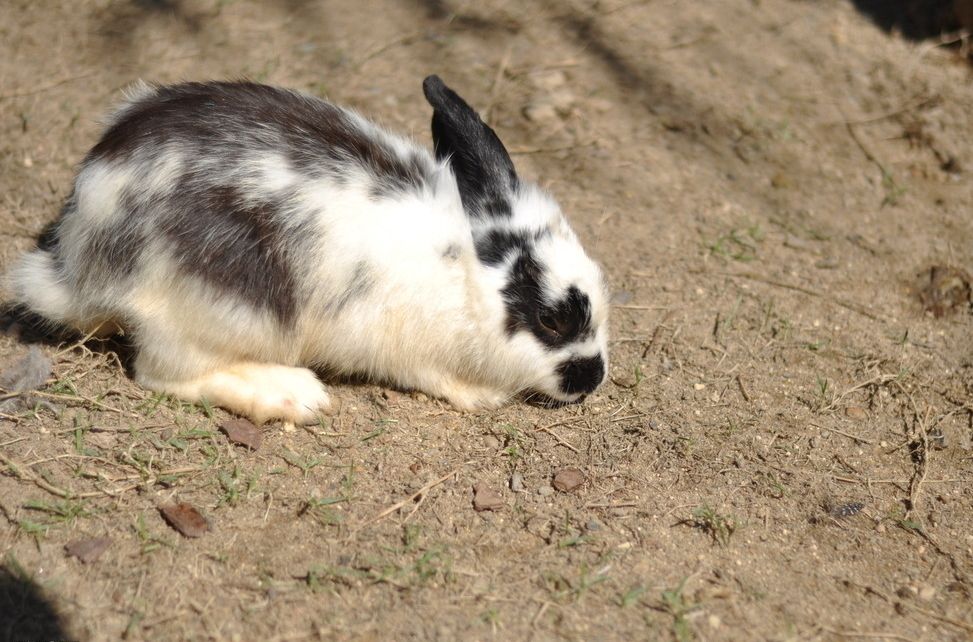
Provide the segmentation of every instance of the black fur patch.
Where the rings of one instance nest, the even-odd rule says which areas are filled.
[[[398,191],[420,189],[434,169],[426,158],[415,154],[404,160],[391,148],[365,133],[344,110],[322,100],[269,86],[246,82],[215,82],[211,83],[189,83],[164,87],[129,107],[89,153],[88,159],[114,160],[129,157],[137,152],[150,153],[153,148],[176,142],[182,146],[229,165],[239,162],[244,156],[265,151],[284,154],[298,170],[313,176],[327,176],[338,181],[347,180],[356,167],[368,173],[375,183],[369,194],[374,198],[388,196]]]
[[[500,264],[512,253],[526,251],[532,248],[536,242],[550,235],[550,231],[545,229],[538,231],[499,229],[492,229],[475,239],[475,247],[478,259],[483,264],[493,266]]]
[[[593,331],[591,327],[591,308],[589,298],[575,286],[570,286],[565,297],[550,306],[542,310],[540,314],[540,321],[546,329],[553,330],[561,337],[569,337],[571,341],[582,340],[589,338]]]
[[[508,255],[517,250],[526,251],[532,247],[531,237],[521,231],[514,231],[506,229],[494,229],[476,239],[475,246],[478,260],[483,264],[493,266],[502,262]]]
[[[118,206],[123,212],[108,225],[101,225],[93,227],[87,236],[80,267],[79,282],[88,287],[103,287],[104,282],[117,280],[130,276],[135,269],[137,261],[145,246],[146,237],[144,225],[145,211],[130,194],[122,194]],[[73,199],[68,199],[61,217],[73,217],[78,215],[74,210],[77,206]],[[59,250],[54,256],[59,256]]]
[[[605,371],[605,365],[603,359],[599,356],[569,359],[558,366],[557,372],[560,378],[560,389],[567,394],[586,394],[595,390],[604,379]]]
[[[145,237],[143,228],[136,223],[135,217],[128,215],[119,223],[94,228],[88,237],[88,242],[84,250],[91,277],[116,279],[129,276],[135,268],[136,262],[144,247]]]
[[[481,218],[509,218],[512,213],[511,207],[512,197],[519,184],[515,169],[507,151],[496,134],[463,99],[443,83],[439,76],[431,75],[423,81],[423,92],[434,109],[432,121],[432,135],[437,159],[449,158],[452,169],[456,177],[464,209],[469,216]]]
[[[276,217],[285,206],[283,202],[245,202],[233,186],[210,186],[189,174],[172,195],[155,204],[160,209],[152,217],[181,270],[202,279],[219,291],[233,294],[254,305],[272,311],[283,325],[295,321],[299,300],[296,275],[292,271],[297,255],[304,251],[304,239],[309,238],[311,232],[298,229],[286,229]]]
[[[512,266],[508,284],[502,291],[507,313],[506,331],[511,335],[519,331],[529,331],[546,346],[556,348],[587,338],[594,331],[591,327],[591,310],[589,297],[572,285],[563,299],[545,306],[539,299],[541,288],[541,268],[529,249],[525,249],[515,260]]]

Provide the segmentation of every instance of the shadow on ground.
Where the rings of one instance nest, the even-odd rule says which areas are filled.
[[[960,29],[962,17],[973,15],[973,1],[969,0],[853,0],[854,6],[861,12],[866,15],[885,31],[899,31],[904,37],[914,40],[922,40]]]
[[[4,565],[0,567],[0,640],[70,640],[61,617],[51,603],[43,596],[39,586],[28,578],[19,569]]]

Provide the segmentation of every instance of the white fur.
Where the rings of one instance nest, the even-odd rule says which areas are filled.
[[[78,322],[73,318],[73,295],[56,268],[54,258],[50,253],[42,250],[37,250],[24,255],[7,276],[7,281],[14,294],[15,300],[28,306],[31,310],[52,321],[65,324]]]

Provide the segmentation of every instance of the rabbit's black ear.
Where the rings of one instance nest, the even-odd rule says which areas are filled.
[[[477,113],[436,75],[430,75],[423,81],[423,89],[426,99],[434,109],[432,120],[432,134],[436,157],[441,160],[448,157],[456,176],[463,205],[468,215],[475,218],[503,218],[511,216],[512,196],[518,185],[518,179],[512,162],[508,153],[494,131],[482,121]]]

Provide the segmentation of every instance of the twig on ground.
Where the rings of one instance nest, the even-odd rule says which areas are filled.
[[[660,310],[668,310],[671,309],[667,306],[652,306],[648,305],[626,304],[613,304],[612,308],[618,309],[641,310],[651,311]]]
[[[700,271],[699,273],[746,279],[763,283],[773,286],[791,290],[830,301],[851,311],[876,321],[885,322],[883,318],[867,309],[855,303],[831,296],[825,293],[806,287],[772,279],[748,272],[718,272]]]
[[[818,626],[819,631],[828,633],[842,637],[863,638],[871,638],[897,640],[903,640],[908,642],[912,642],[913,638],[893,633],[875,632],[862,632],[844,631],[824,626]]]
[[[491,86],[487,103],[483,110],[484,118],[484,122],[491,123],[493,115],[493,109],[495,108],[503,76],[509,65],[512,53],[512,46],[508,46],[499,63]]]
[[[510,155],[523,155],[545,153],[554,153],[562,151],[566,151],[594,146],[596,141],[590,141],[588,142],[581,142],[573,144],[555,147],[539,147],[517,148],[512,148],[508,150]]]
[[[80,395],[70,395],[32,391],[30,392],[21,394],[30,394],[36,396],[65,401],[76,401],[91,405],[97,408],[125,415],[140,420],[142,416],[133,412],[127,411],[104,404],[91,398]]]
[[[587,417],[578,417],[573,419],[558,421],[543,427],[535,428],[535,432],[547,432],[549,429],[561,426],[566,426],[581,422],[589,418]]]
[[[98,73],[96,70],[78,75],[66,77],[45,85],[28,90],[24,90],[5,94],[0,94],[0,101],[7,99],[13,98],[30,96],[48,91],[66,83],[90,77]]]
[[[884,164],[873,154],[860,138],[855,130],[852,121],[846,120],[844,123],[847,131],[865,157],[877,167],[881,172],[883,176],[890,174]]]
[[[746,388],[742,379],[741,375],[738,374],[735,378],[739,389],[743,397],[748,403],[752,401],[751,397],[748,392]]]
[[[842,392],[837,396],[825,407],[821,409],[821,412],[827,412],[837,409],[838,405],[850,395],[857,391],[872,385],[882,385],[886,383],[897,379],[900,375],[884,374],[880,374],[867,380],[854,385]]]
[[[893,600],[883,592],[869,585],[864,585],[849,579],[843,579],[835,578],[848,586],[853,586],[864,590],[868,593],[873,594],[890,604],[895,604],[899,605],[903,608],[911,609],[925,616],[941,622],[949,624],[953,626],[969,632],[973,632],[973,624],[960,620],[946,616],[941,615],[901,600]]]
[[[908,112],[925,109],[936,105],[941,101],[941,97],[937,95],[930,96],[918,94],[907,101],[901,106],[892,110],[873,116],[869,116],[854,120],[845,119],[823,123],[826,125],[837,125],[848,126],[863,125],[870,124],[893,118]]]
[[[535,432],[543,432],[552,436],[557,442],[571,450],[576,453],[580,453],[580,451],[573,445],[565,440],[552,429],[552,427],[541,427],[535,429]]]
[[[414,501],[422,496],[430,490],[454,476],[462,469],[456,468],[445,475],[424,485],[418,490],[409,496],[392,505],[373,517],[362,523],[358,528],[374,523],[393,513],[408,504],[409,502]]]
[[[821,426],[817,424],[812,423],[809,425],[812,425],[826,431],[833,432],[853,440],[860,443],[870,444],[874,444],[874,441],[849,433],[843,431],[839,429],[832,427]]]
[[[909,483],[909,480],[885,479],[872,479],[868,478],[856,479],[834,475],[830,475],[833,479],[847,483],[870,484],[886,484],[904,487]],[[924,480],[924,484],[955,483],[973,483],[973,479],[955,478],[949,478],[945,479],[928,479]]]
[[[141,481],[124,487],[112,489],[101,489],[95,491],[77,492],[59,487],[52,484],[30,470],[28,466],[15,461],[0,452],[0,462],[7,466],[13,475],[19,479],[30,482],[42,489],[56,496],[66,499],[83,499],[107,495],[116,496],[122,493],[139,487],[144,483],[154,483],[160,476],[180,474],[201,470],[199,467],[187,467],[164,470]],[[142,474],[113,478],[98,474],[106,481],[115,482],[146,477]]]
[[[364,64],[393,48],[398,46],[410,44],[421,37],[426,33],[424,29],[404,34],[378,46],[363,55],[359,60],[354,63],[353,68],[357,70],[361,68]]]
[[[65,499],[80,497],[80,495],[71,491],[60,488],[51,484],[27,469],[24,465],[20,464],[0,453],[0,461],[8,467],[15,477],[33,483],[44,490]]]
[[[926,427],[926,419],[928,419],[928,408],[925,420],[913,396],[899,381],[894,382],[902,393],[906,395],[910,402],[915,418],[915,426],[918,432],[919,444],[919,452],[915,454],[915,465],[914,472],[909,485],[909,506],[905,517],[910,518],[917,508],[921,486],[925,479],[928,465],[928,457],[930,452]]]
[[[96,335],[107,322],[103,321],[96,325],[93,329],[77,341],[61,349],[54,354],[54,358],[57,358],[64,354],[79,348],[84,348],[87,342],[96,336]]]

